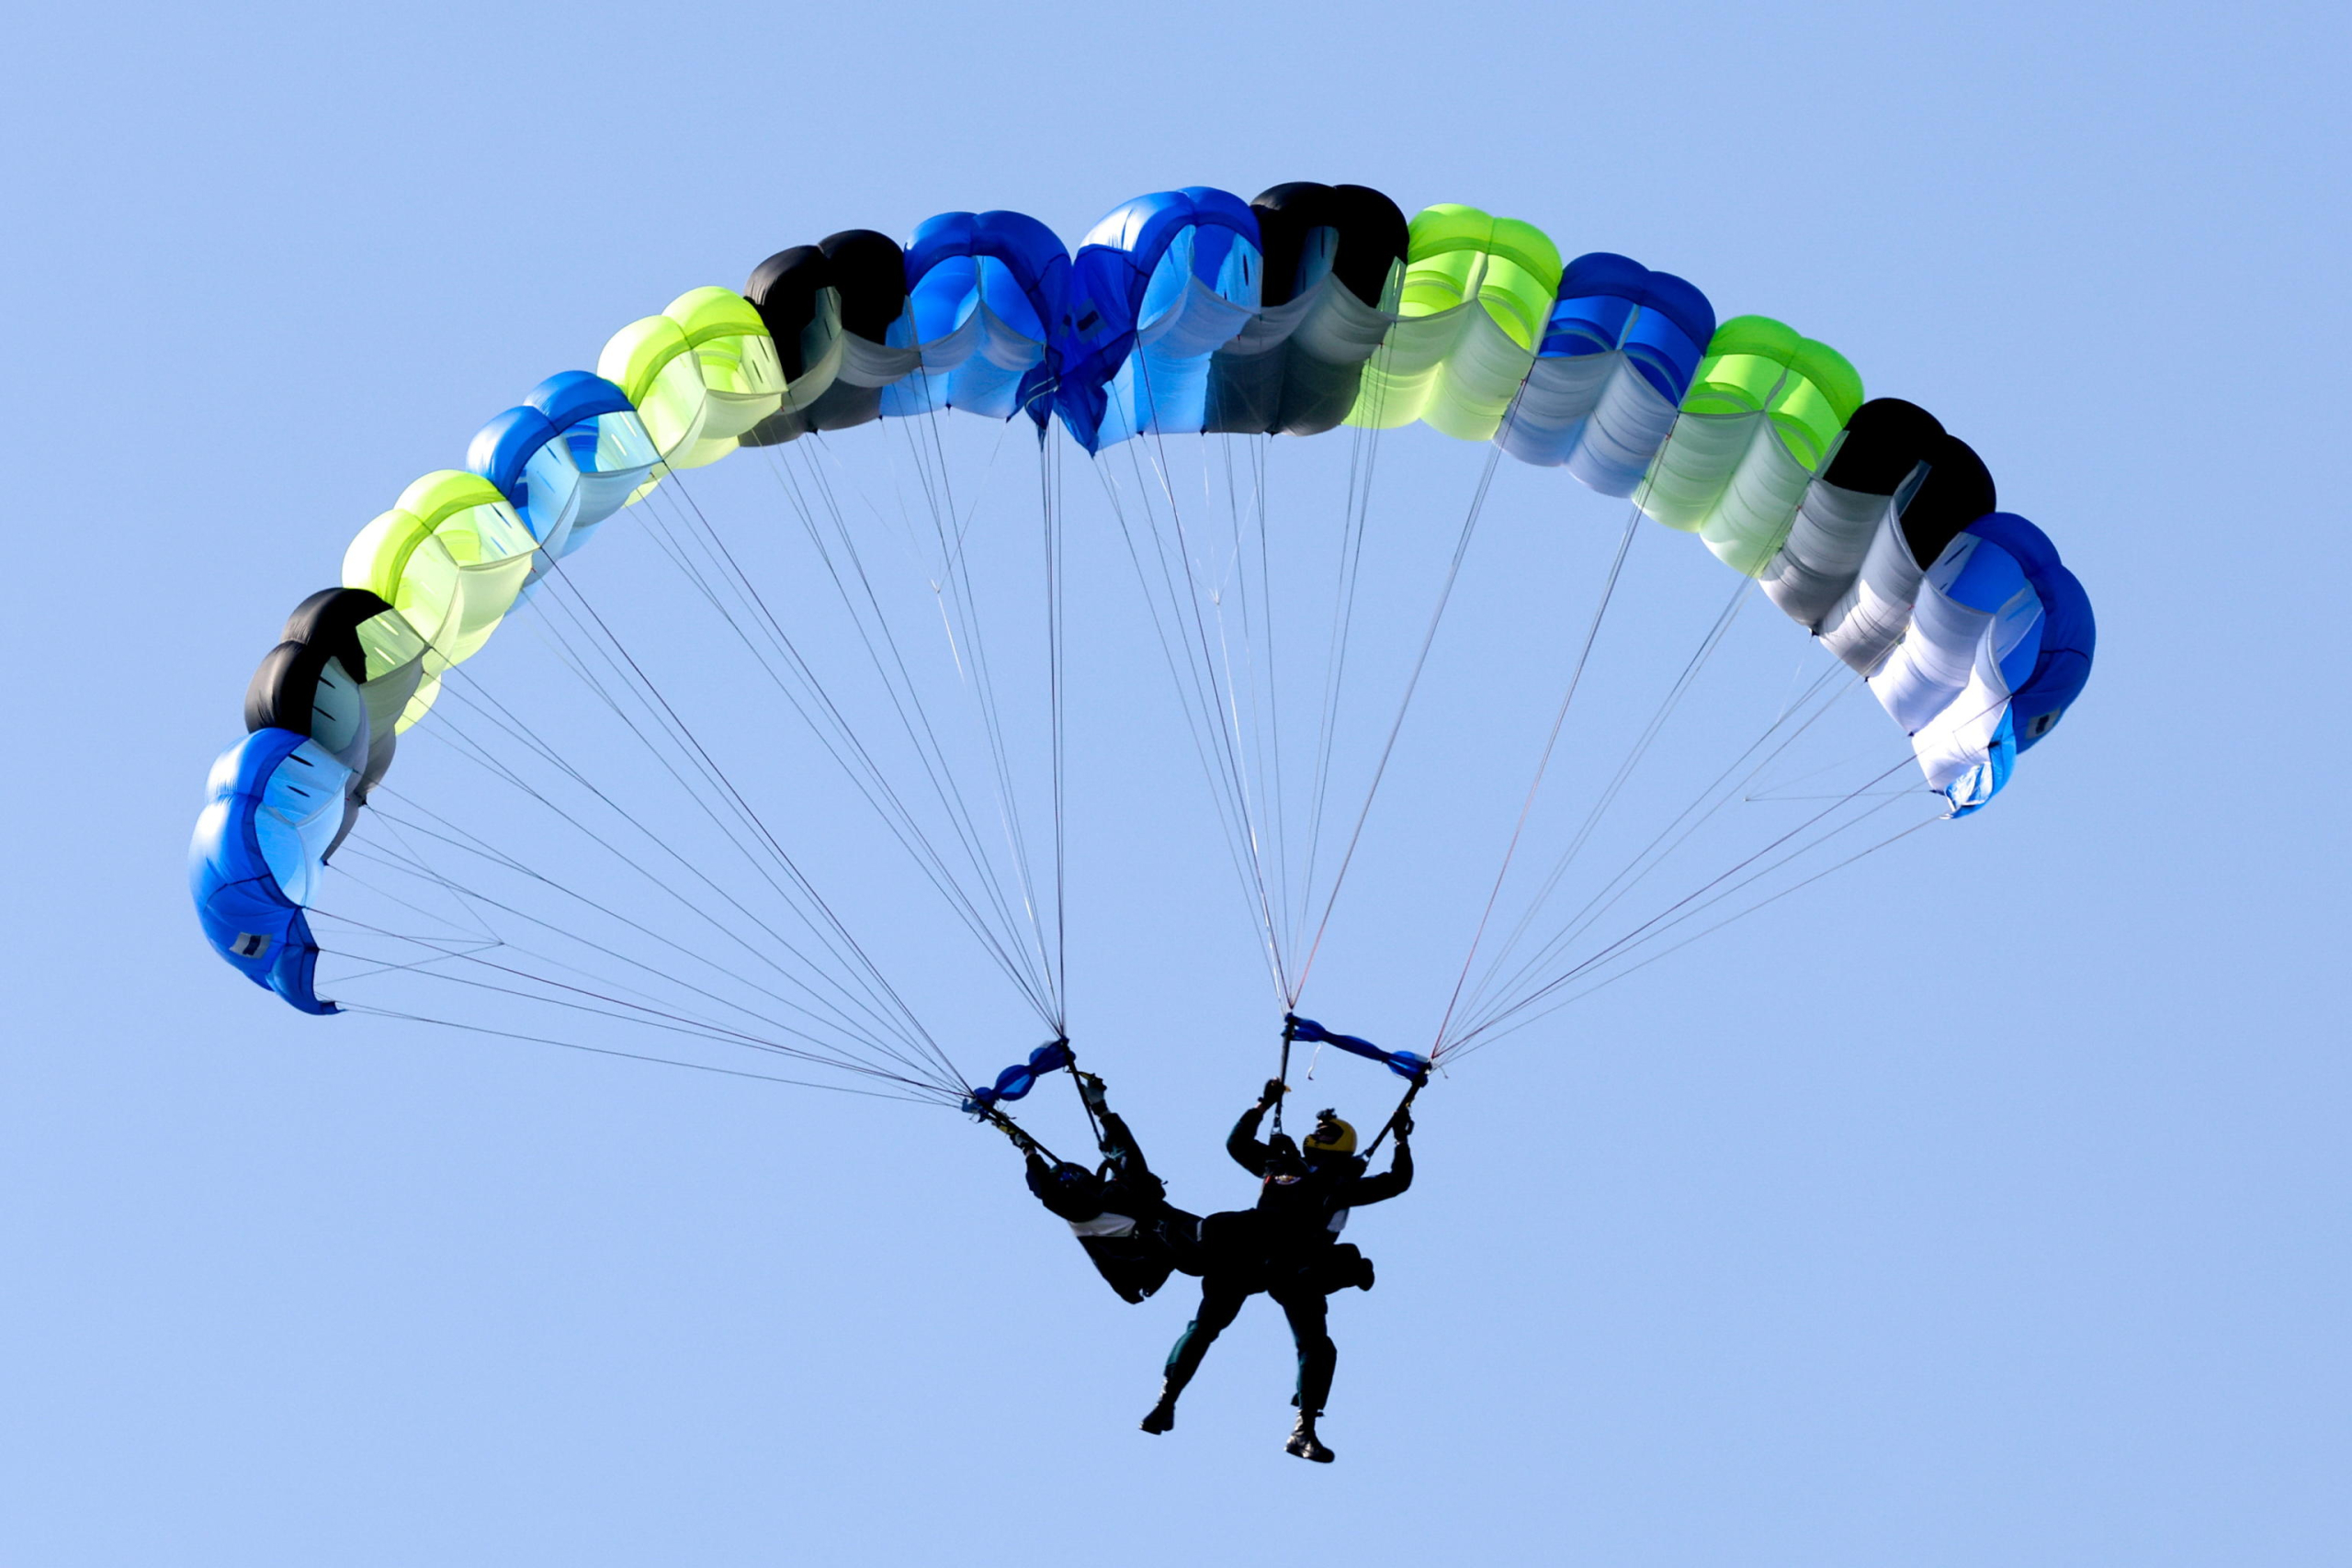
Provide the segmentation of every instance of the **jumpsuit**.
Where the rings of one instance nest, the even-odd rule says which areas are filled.
[[[1388,1172],[1365,1177],[1363,1160],[1342,1156],[1310,1166],[1305,1175],[1287,1180],[1268,1174],[1268,1146],[1255,1136],[1265,1107],[1245,1111],[1227,1138],[1227,1153],[1264,1182],[1255,1209],[1209,1215],[1200,1225],[1203,1295],[1198,1312],[1173,1347],[1167,1364],[1164,1399],[1172,1400],[1192,1379],[1213,1341],[1236,1317],[1250,1295],[1263,1291],[1283,1309],[1293,1334],[1300,1368],[1295,1403],[1307,1415],[1320,1415],[1336,1370],[1336,1348],[1327,1329],[1327,1299],[1340,1258],[1336,1235],[1348,1209],[1401,1195],[1410,1185],[1414,1170],[1408,1146],[1400,1137]]]

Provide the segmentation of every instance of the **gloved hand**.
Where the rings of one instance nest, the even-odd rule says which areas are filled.
[[[1414,1123],[1409,1112],[1400,1111],[1396,1116],[1393,1125],[1393,1130],[1397,1142],[1401,1145],[1408,1141],[1413,1130]]]
[[[1271,1078],[1266,1081],[1258,1103],[1261,1109],[1269,1108],[1288,1092],[1287,1086],[1277,1078]]]

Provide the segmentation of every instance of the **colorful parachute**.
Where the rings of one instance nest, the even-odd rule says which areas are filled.
[[[1866,396],[1861,376],[1837,350],[1767,316],[1718,317],[1686,280],[1604,251],[1568,257],[1532,223],[1451,204],[1406,216],[1369,187],[1293,183],[1248,200],[1206,186],[1156,193],[1116,207],[1071,252],[1042,223],[1016,212],[945,213],[920,225],[906,244],[862,229],[782,252],[755,267],[743,292],[699,288],[614,334],[588,371],[554,375],[475,435],[463,468],[425,474],[350,542],[338,585],[299,605],[248,691],[245,738],[216,763],[193,846],[192,890],[206,936],[230,964],[308,1012],[336,1010],[317,990],[316,912],[331,860],[388,774],[397,737],[433,712],[448,681],[611,520],[740,448],[775,448],[884,419],[917,427],[944,409],[1062,432],[1090,458],[1147,437],[1376,433],[1418,423],[1529,465],[1564,468],[1585,486],[1699,540],[1862,680],[1909,740],[1918,769],[1955,818],[1982,809],[2084,688],[2095,640],[2088,600],[2041,529],[1999,506],[1985,463],[1916,403]],[[958,824],[947,853],[910,844],[969,926],[1061,1033],[1054,956],[1028,896],[968,886],[983,855]],[[881,1076],[960,1100],[973,1091],[873,977],[811,1005],[896,1041]],[[909,806],[854,727],[818,692],[802,709],[898,831],[920,838]],[[707,551],[685,561],[709,594],[727,594],[795,680],[808,674],[786,627],[730,557]],[[854,970],[865,955],[830,912],[805,916],[820,947]],[[1237,718],[1218,687],[1203,705],[1211,751]],[[662,1027],[732,1035],[744,1027],[667,1011]],[[1306,965],[1277,959],[1285,1002],[1295,1002]],[[940,765],[908,727],[934,784]]]

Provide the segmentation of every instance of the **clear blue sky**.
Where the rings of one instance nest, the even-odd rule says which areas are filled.
[[[2346,634],[2339,580],[2346,27],[2333,6],[1306,7],[1256,4],[1143,7],[520,7],[57,8],[13,22],[1,232],[8,489],[12,867],[0,927],[10,1010],[0,1115],[0,1555],[8,1564],[1041,1563],[2278,1564],[2341,1562],[2352,1541],[2344,893]],[[1071,237],[1126,196],[1197,182],[1241,192],[1304,177],[1488,206],[1697,279],[1723,308],[1792,319],[1966,434],[2091,588],[2101,660],[2087,696],[1993,813],[1776,908],[1768,930],[1643,971],[1538,1047],[1493,1052],[1431,1096],[1414,1194],[1358,1222],[1383,1283],[1340,1304],[1334,1468],[1283,1460],[1288,1343],[1262,1303],[1220,1346],[1170,1438],[1134,1432],[1186,1295],[1122,1307],[1018,1188],[1002,1145],[944,1117],[538,1051],[302,1020],[227,973],[195,933],[181,867],[205,765],[237,732],[242,683],[290,603],[326,580],[348,534],[544,374],[586,361],[613,327],[789,244],[961,208],[1018,208]],[[1136,900],[1089,931],[1097,1055],[1196,1207],[1247,1201],[1215,1144],[1263,1071],[1264,995]]]

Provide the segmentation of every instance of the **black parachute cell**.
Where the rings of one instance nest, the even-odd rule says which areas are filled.
[[[391,614],[393,607],[371,591],[345,587],[322,591],[301,601],[284,626],[281,642],[264,658],[248,686],[243,710],[249,730],[280,728],[318,741],[357,774],[354,802],[362,801],[390,766],[396,742],[396,722],[422,676],[424,645],[411,633],[409,656],[386,667],[370,660],[358,630],[374,618]]]
[[[808,368],[803,336],[817,320],[821,291],[833,287],[831,264],[820,246],[801,245],[775,254],[754,269],[743,290],[771,335],[788,382],[803,376]]]
[[[904,310],[908,292],[903,249],[888,236],[866,229],[835,232],[816,244],[793,247],[771,256],[755,268],[744,290],[775,341],[788,383],[802,378],[839,345],[842,333],[879,345]],[[747,448],[780,445],[814,430],[847,428],[878,418],[882,388],[870,379],[854,375],[826,386],[812,402],[798,399],[739,438]]]
[[[1347,292],[1326,291],[1313,309],[1318,315],[1346,300],[1367,310],[1377,310],[1393,273],[1407,255],[1409,228],[1400,209],[1384,195],[1368,187],[1293,182],[1271,187],[1253,199],[1263,261],[1261,304],[1272,311],[1295,303],[1329,276]],[[1337,336],[1319,331],[1303,338],[1246,334],[1213,359],[1205,429],[1212,432],[1315,434],[1340,424],[1355,402],[1365,359],[1376,346],[1379,321],[1356,321]],[[1334,349],[1351,339],[1361,340],[1361,355]],[[1285,330],[1300,326],[1294,310]]]
[[[876,343],[881,343],[904,309],[908,291],[903,248],[888,236],[868,230],[850,230],[829,235],[818,246],[831,268],[831,285],[841,291],[842,329]]]
[[[385,674],[383,671],[369,671],[356,631],[363,624],[391,610],[391,604],[367,589],[339,587],[320,591],[302,600],[289,615],[281,632],[281,642],[323,645],[328,656],[341,660],[355,677],[364,682]]]
[[[1988,468],[1972,448],[1957,438],[1945,434],[1925,456],[1929,470],[1920,488],[1902,512],[1902,525],[1914,559],[1923,569],[1932,564],[1952,540],[1972,523],[1998,508],[1996,486]]]
[[[1262,303],[1269,307],[1287,302],[1297,292],[1307,237],[1315,229],[1330,228],[1337,241],[1331,273],[1364,304],[1378,306],[1394,265],[1407,257],[1409,224],[1399,208],[1381,192],[1362,186],[1291,182],[1269,188],[1252,200],[1261,229],[1261,249],[1264,263]]]
[[[1923,408],[1901,399],[1883,398],[1865,401],[1847,423],[1842,443],[1822,477],[1824,482],[1860,493],[1891,496],[1947,435],[1941,423]]]
[[[321,725],[318,710],[322,681],[330,660],[335,658],[324,642],[287,641],[277,646],[265,657],[250,682],[244,701],[244,719],[248,731],[280,728],[310,738]],[[349,701],[356,704],[356,679],[347,689]]]
[[[852,230],[831,234],[818,244],[839,299],[839,326],[846,338],[880,345],[904,310],[908,293],[905,254],[897,242],[874,231]],[[771,445],[792,439],[808,431],[846,429],[878,419],[884,382],[857,371],[858,354],[851,344],[848,350],[841,378],[826,388],[812,404],[766,421],[745,441],[745,445]]]

